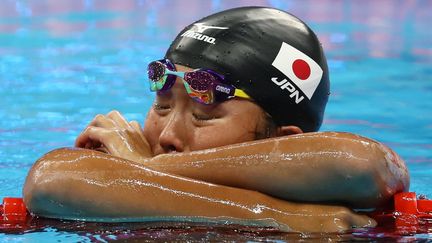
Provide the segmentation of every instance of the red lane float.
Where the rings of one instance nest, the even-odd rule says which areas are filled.
[[[421,198],[418,199],[414,192],[406,192],[402,193],[399,193],[394,196],[394,211],[393,215],[395,216],[395,226],[408,232],[416,232],[419,225],[424,224],[422,221],[432,221],[432,200],[425,199]]]
[[[3,199],[3,204],[0,205],[0,222],[18,222],[26,220],[27,216],[28,216],[28,212],[22,198],[13,198],[7,197]]]
[[[3,199],[3,204],[0,205],[0,233],[4,231],[10,231],[21,230],[26,228],[27,223],[31,218],[25,205],[22,198],[15,198],[7,197]]]
[[[402,228],[411,232],[415,232],[421,220],[425,220],[432,221],[432,199],[417,198],[416,193],[412,192],[405,192],[403,193],[399,193],[394,196],[394,209],[390,209],[387,213],[376,213],[373,217],[378,217],[389,216],[395,218],[395,224],[396,228]],[[3,199],[3,204],[0,205],[0,231],[7,231],[11,230],[24,229],[28,222],[33,218],[27,210],[22,198],[13,198],[7,197]]]

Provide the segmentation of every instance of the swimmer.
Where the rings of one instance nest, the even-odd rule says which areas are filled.
[[[76,139],[76,148],[55,150],[45,155],[34,164],[26,180],[23,191],[25,203],[32,213],[46,217],[106,221],[172,220],[226,220],[252,222],[273,222],[282,229],[299,232],[331,232],[348,230],[354,227],[375,226],[375,221],[358,212],[385,206],[395,193],[409,190],[409,177],[406,166],[399,156],[383,144],[354,134],[333,132],[319,132],[329,94],[329,75],[325,57],[319,41],[311,29],[299,19],[281,10],[263,7],[244,7],[224,11],[204,18],[186,27],[174,40],[163,58],[149,63],[147,71],[151,91],[156,92],[155,102],[148,113],[143,129],[137,121],[128,121],[117,111],[97,116]]]

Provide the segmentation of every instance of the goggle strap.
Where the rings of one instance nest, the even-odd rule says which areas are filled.
[[[165,71],[165,75],[175,75],[183,79],[184,79],[185,73],[185,72],[172,71],[166,68]]]
[[[187,93],[190,94],[193,92],[190,87],[188,83],[187,82],[183,80],[183,83]]]
[[[242,98],[250,99],[250,96],[246,94],[243,90],[237,89],[235,89],[234,96]]]

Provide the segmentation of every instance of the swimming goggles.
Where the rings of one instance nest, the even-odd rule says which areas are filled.
[[[228,84],[223,75],[221,75],[209,69],[198,69],[188,72],[182,72],[176,71],[173,63],[168,59],[164,59],[151,62],[148,66],[147,72],[151,91],[168,91],[174,84],[177,76],[182,79],[188,95],[194,100],[200,103],[209,105],[218,102],[222,102],[235,97],[250,99],[250,98],[244,91],[237,89],[232,85]]]

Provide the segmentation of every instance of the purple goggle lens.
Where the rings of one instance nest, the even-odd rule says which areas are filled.
[[[233,86],[225,83],[225,77],[209,69],[200,69],[189,72],[179,72],[175,71],[175,66],[167,59],[163,60],[155,61],[148,65],[148,76],[150,83],[150,87],[151,91],[164,91],[170,89],[175,82],[176,76],[182,78],[187,92],[189,96],[200,103],[207,104],[212,104],[215,102],[221,102],[235,97],[235,96],[249,99],[249,96],[241,90],[237,89]]]

